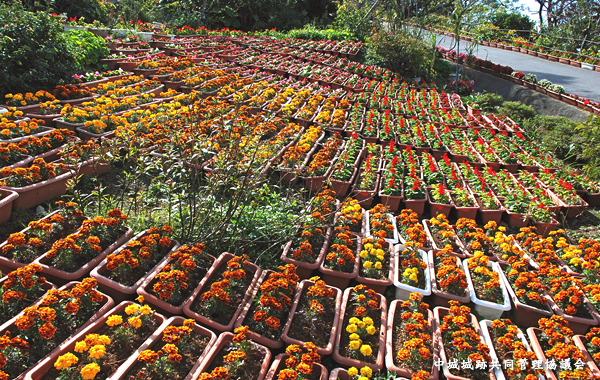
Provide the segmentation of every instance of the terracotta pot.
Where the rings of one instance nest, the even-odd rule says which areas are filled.
[[[393,348],[393,341],[395,329],[394,321],[397,310],[401,309],[402,300],[395,300],[390,303],[389,310],[389,315],[387,321],[386,353],[385,358],[386,366],[389,371],[406,378],[411,378],[414,372],[409,369],[395,366],[394,359],[396,353]],[[440,348],[440,343],[439,322],[434,317],[432,312],[428,310],[428,324],[431,329],[433,344],[432,358],[434,363],[440,358],[439,350]],[[439,376],[439,368],[435,365],[433,365],[430,371],[430,375],[429,380],[437,380]]]
[[[587,193],[585,197],[585,199],[588,203],[588,204],[592,206],[596,206],[600,205],[600,193],[593,194],[589,193]]]
[[[59,351],[61,347],[70,342],[77,334],[91,325],[113,307],[114,303],[110,297],[101,293],[104,299],[100,303],[98,311],[86,322],[82,325],[74,330],[72,334],[62,343],[58,345],[55,349],[51,351],[39,361],[33,364],[31,368],[25,371],[15,378],[12,379],[17,380],[23,380],[27,374],[31,372],[34,366],[50,357],[54,353]],[[16,321],[19,315],[17,315],[6,323],[5,323],[0,331],[0,336],[4,335]],[[80,282],[71,282],[59,288],[59,290],[67,291],[74,287],[74,286]],[[34,305],[40,305],[42,301],[41,297]]]
[[[328,285],[336,287],[340,289],[345,289],[349,285],[350,281],[358,276],[359,266],[359,255],[362,248],[362,239],[358,236],[356,242],[357,247],[355,259],[355,264],[352,272],[348,273],[330,269],[325,267],[325,259],[320,265],[319,270],[322,274],[322,278]]]
[[[278,349],[283,347],[284,343],[280,336],[277,340],[271,339],[249,329],[247,332],[247,334],[253,341],[263,345],[272,349]],[[271,270],[263,270],[259,278],[256,285],[250,294],[250,299],[253,300],[256,298],[261,285],[268,278],[266,277],[275,272]],[[244,322],[249,313],[253,303],[252,301],[246,303],[242,311],[237,318],[235,323],[234,328],[238,328],[246,324]]]
[[[65,194],[67,190],[66,183],[73,175],[73,171],[66,171],[66,172],[50,179],[23,187],[16,187],[4,186],[5,190],[13,191],[19,194],[19,197],[13,200],[13,208],[19,208],[28,209],[34,207],[52,199],[57,198]]]
[[[506,211],[503,216],[503,220],[511,227],[515,227],[519,228],[526,227],[529,223],[529,216],[525,215],[526,214],[513,213],[507,210],[504,211]]]
[[[537,233],[543,236],[544,238],[548,236],[550,232],[555,231],[559,228],[561,224],[553,218],[551,222],[535,222],[536,230],[537,228]]]
[[[49,266],[51,259],[47,258],[45,254],[37,258],[34,262],[42,266],[42,272],[44,276],[58,283],[63,283],[69,281],[78,281],[89,275],[90,271],[94,268],[111,253],[128,241],[133,234],[133,230],[128,227],[127,226],[125,231],[118,240],[111,244],[97,256],[75,272],[68,272]]]
[[[583,300],[587,310],[591,316],[591,318],[585,318],[573,316],[566,314],[555,302],[551,305],[554,313],[562,317],[569,322],[569,327],[573,332],[575,334],[585,334],[590,327],[598,326],[600,320],[600,316],[593,306],[589,302],[585,295]]]
[[[246,295],[238,306],[236,311],[232,317],[228,324],[222,324],[191,310],[191,307],[199,296],[205,291],[204,286],[212,276],[216,276],[216,271],[223,265],[227,265],[228,261],[235,257],[232,253],[223,253],[215,262],[205,277],[207,279],[197,287],[190,297],[184,302],[183,311],[186,315],[210,327],[219,331],[228,331],[232,329],[238,317],[246,305],[246,303],[251,302],[250,294],[254,288],[260,276],[261,270],[258,266],[250,263],[245,264],[244,269],[248,274],[254,272],[251,283],[248,287]]]
[[[60,100],[60,104],[64,106],[64,105],[69,104],[73,106],[80,105],[86,102],[90,102],[99,95],[94,95],[87,97],[75,99]]]
[[[551,305],[555,302],[545,293],[545,298],[549,301],[545,309],[541,309],[522,303],[516,296],[516,294],[505,274],[503,270],[499,278],[504,284],[508,292],[512,302],[513,317],[512,321],[519,326],[532,327],[538,326],[538,321],[542,318],[549,318],[554,314]]]
[[[161,325],[153,335],[124,362],[114,375],[105,380],[115,380],[126,379],[127,372],[137,363],[140,352],[147,349],[153,349],[158,351],[158,347],[153,346],[162,346],[163,342],[162,339],[165,328],[171,326],[183,326],[185,318],[178,316],[170,318]],[[193,331],[210,339],[208,344],[184,380],[198,379],[200,373],[202,363],[216,342],[217,338],[216,334],[209,330],[195,323],[192,327]]]
[[[454,375],[449,371],[447,363],[448,363],[448,358],[445,351],[443,338],[440,334],[440,356],[443,363],[443,373],[447,380],[468,380],[466,378]],[[443,317],[449,313],[449,309],[441,307],[437,307],[433,310],[434,318],[438,321],[440,326],[442,325]],[[476,317],[472,314],[470,314],[471,320],[471,326],[477,333],[480,337],[481,343],[485,343],[485,339],[483,335]],[[490,379],[496,379],[492,372],[490,372]],[[445,342],[448,344],[453,344],[450,342]]]
[[[452,211],[453,207],[452,200],[450,204],[445,204],[435,203],[429,198],[430,215],[435,216],[439,214],[441,214],[447,217],[449,217],[451,211]]]
[[[125,286],[103,275],[108,273],[106,269],[107,260],[106,258],[90,272],[90,276],[97,280],[99,288],[108,294],[117,302],[130,298],[135,298],[137,288],[141,285],[146,278],[159,266],[169,259],[169,255],[177,250],[180,245],[177,241],[172,240],[170,251],[145,275],[141,277],[132,286]],[[146,230],[133,237],[127,242],[137,240],[146,235],[148,230]],[[117,254],[126,248],[127,244],[125,244],[113,252]]]
[[[278,375],[280,371],[286,368],[285,361],[290,355],[283,353],[276,356],[264,380],[276,380]],[[311,378],[322,380],[326,380],[329,378],[329,374],[327,370],[324,366],[319,363],[313,363],[313,368]]]
[[[54,351],[48,356],[37,364],[25,377],[25,380],[39,380],[50,370],[58,358],[60,356],[73,351],[76,343],[82,340],[86,335],[94,333],[104,327],[109,316],[123,313],[126,307],[135,303],[131,301],[126,301],[119,304],[81,331],[69,339],[69,345],[62,344],[58,347],[61,349]],[[166,318],[160,314],[154,312],[153,316],[160,328],[165,322]],[[147,346],[147,341],[140,346],[140,350],[144,350]]]
[[[34,119],[43,120],[43,122],[44,126],[49,127],[54,127],[54,119],[61,117],[61,115],[60,114],[48,115],[44,115],[33,113],[28,113],[24,116],[30,117],[28,118]]]
[[[377,189],[379,185],[380,180],[380,176],[381,175],[377,174],[373,190],[360,190],[356,188],[357,184],[353,188],[350,196],[358,201],[363,208],[368,208],[372,206],[377,195]],[[357,182],[360,178],[360,176],[357,176]]]
[[[14,201],[20,196],[17,192],[1,188],[0,187],[0,224],[4,223],[10,218]]]
[[[195,376],[189,379],[197,379],[200,375],[208,370],[212,362],[227,343],[231,342],[234,334],[229,332],[225,332],[220,334],[217,340],[210,348],[207,354],[203,356],[199,367],[195,374]],[[256,377],[256,380],[261,380],[265,378],[270,364],[272,355],[269,349],[259,344],[255,344],[264,355],[263,363],[259,372]]]
[[[115,131],[108,131],[100,134],[96,134],[88,131],[88,127],[77,127],[76,130],[82,140],[86,141],[92,139],[111,138],[115,136]],[[132,110],[127,110],[130,111]]]
[[[394,213],[398,211],[400,207],[401,201],[403,200],[403,196],[396,196],[386,195],[382,194],[381,189],[378,194],[380,199],[381,203],[385,206],[392,212]]]
[[[161,299],[152,293],[150,288],[145,289],[150,286],[152,281],[162,270],[165,266],[169,264],[170,260],[167,260],[158,265],[155,269],[146,276],[146,278],[136,290],[137,294],[144,296],[145,301],[157,309],[165,313],[175,315],[183,314],[183,308],[186,303],[189,302],[189,298],[185,300],[179,305],[174,305]],[[209,255],[209,258],[213,260],[213,263],[203,278],[197,286],[199,287],[204,284],[210,271],[213,267],[216,261],[215,258]]]
[[[341,312],[339,318],[338,326],[333,354],[333,359],[338,363],[345,366],[360,368],[367,366],[376,371],[380,370],[384,366],[387,319],[387,305],[385,297],[377,292],[376,296],[379,300],[381,311],[381,320],[379,346],[376,351],[375,347],[372,347],[373,353],[377,352],[376,363],[370,363],[342,356],[339,352],[339,348],[341,339],[341,334],[346,333],[345,330],[344,323],[345,313],[350,301],[349,299],[352,292],[353,292],[353,288],[347,288],[344,292],[341,307]]]
[[[551,380],[559,380],[554,371],[548,369],[546,365],[547,361],[544,351],[541,347],[538,338],[538,334],[541,334],[543,331],[538,328],[531,327],[527,329],[527,335],[531,344],[531,348],[537,356],[538,359],[543,361],[544,365],[546,379]]]
[[[410,209],[416,213],[420,216],[424,213],[425,205],[428,202],[429,198],[428,193],[429,192],[425,191],[425,198],[420,200],[415,200],[407,199],[403,189],[402,197],[405,209]]]
[[[576,335],[572,337],[574,343],[586,357],[586,363],[590,369],[591,373],[596,377],[600,377],[600,370],[597,365],[595,361],[592,357],[588,351],[586,346],[587,340],[584,335]]]
[[[67,129],[71,131],[75,131],[77,128],[84,127],[84,123],[71,123],[66,121],[61,117],[57,117],[59,118],[54,119],[54,124],[55,122],[57,128]]]
[[[325,234],[324,242],[314,263],[310,263],[297,260],[291,258],[291,248],[293,241],[289,241],[284,248],[281,258],[282,261],[287,264],[292,264],[296,266],[296,274],[302,279],[308,279],[311,277],[314,270],[320,267],[324,260],[328,249],[331,238],[332,233],[332,229],[328,228]]]
[[[354,181],[356,177],[358,170],[359,169],[355,167],[355,168],[352,175],[351,176],[350,180],[346,182],[337,180],[332,177],[330,177],[331,185],[333,189],[336,193],[338,198],[343,198],[347,195],[351,185]]]
[[[433,234],[429,220],[424,219],[422,222],[424,226],[424,229],[428,239],[431,244],[434,254],[442,250],[445,247],[440,247],[434,239]],[[463,245],[461,240],[457,238],[456,232],[453,227],[454,235],[454,240],[456,245],[458,249],[452,252],[452,256],[453,255],[462,259],[467,257],[466,250]]]
[[[292,338],[288,335],[293,324],[294,317],[298,307],[299,302],[303,292],[316,283],[314,281],[306,280],[301,281],[294,297],[293,303],[286,323],[282,333],[281,339],[289,344],[303,345],[305,342]],[[341,308],[342,296],[342,291],[336,287],[328,286],[328,288],[334,290],[336,294],[335,301],[335,309],[333,310],[334,316],[332,328],[327,346],[317,348],[318,354],[322,356],[331,354],[333,351],[334,342],[336,337],[339,321],[339,316]],[[331,310],[326,310],[325,313],[331,313]]]
[[[358,256],[359,266],[359,273],[356,278],[356,282],[367,285],[367,287],[373,290],[378,293],[384,294],[388,286],[392,286],[394,277],[395,265],[395,254],[394,245],[388,242],[388,252],[390,258],[388,275],[386,279],[375,279],[367,277],[360,276],[360,262],[362,259]]]
[[[470,296],[468,290],[465,290],[465,296],[459,296],[443,291],[438,287],[436,275],[436,271],[434,263],[434,255],[433,251],[428,251],[428,264],[430,272],[431,283],[432,291],[434,298],[434,303],[439,306],[449,306],[449,300],[454,300],[459,302],[462,304],[466,304],[470,302]],[[462,269],[459,258],[457,256],[457,263],[458,267]]]

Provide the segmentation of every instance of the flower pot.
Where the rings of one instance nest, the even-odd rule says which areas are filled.
[[[277,340],[271,339],[249,329],[247,332],[247,334],[251,340],[272,349],[279,349],[283,347],[284,343],[280,336]],[[253,289],[250,294],[250,300],[254,300],[256,297],[261,285],[268,278],[266,277],[275,272],[271,270],[265,270],[261,272],[261,274],[256,285]],[[242,311],[239,315],[233,327],[236,328],[246,325],[244,322],[249,313],[253,303],[252,301],[246,303]]]
[[[285,362],[290,355],[283,353],[276,356],[264,380],[274,380],[278,379],[278,375],[281,370],[287,368]],[[310,379],[326,380],[329,378],[329,374],[327,370],[324,366],[319,363],[313,363],[313,367]]]
[[[375,295],[379,300],[381,311],[381,321],[379,337],[379,348],[372,347],[373,353],[377,352],[376,361],[375,363],[366,362],[342,356],[339,351],[341,339],[341,334],[345,332],[344,320],[345,318],[346,309],[350,301],[350,296],[353,291],[353,288],[347,288],[344,292],[341,307],[341,311],[339,319],[338,326],[333,354],[333,360],[344,366],[360,368],[366,366],[370,367],[373,371],[377,371],[384,367],[384,360],[387,320],[387,304],[384,296],[378,293]]]
[[[41,138],[45,135],[51,133],[51,132],[54,128],[47,127],[39,125],[39,129],[42,131],[36,133],[32,133],[24,136],[12,138],[13,139],[5,139],[7,140],[0,139],[0,143],[1,142],[9,144],[12,143],[17,143],[21,141],[30,137],[34,137]]]
[[[529,216],[525,215],[526,214],[513,213],[507,210],[504,210],[507,212],[503,214],[503,220],[511,227],[515,227],[519,228],[526,227],[529,223]]]
[[[447,217],[449,217],[450,213],[451,212],[453,208],[452,201],[450,203],[446,204],[435,203],[429,197],[429,203],[430,213],[432,216],[436,216],[439,214],[441,214]]]
[[[31,306],[41,301],[45,294],[48,290],[57,288],[51,282],[47,282],[42,285],[42,289],[44,290],[44,294],[36,300],[36,301],[29,305],[27,307]],[[0,323],[0,331],[3,331],[5,328],[9,326],[12,318],[7,320],[3,323]],[[2,287],[3,283],[9,278],[6,274],[4,277],[0,278],[0,287]],[[21,310],[22,311],[25,309]]]
[[[591,193],[587,193],[585,196],[585,200],[587,201],[590,206],[599,206],[600,204],[600,193],[594,193],[596,194]]]
[[[356,243],[357,247],[355,259],[355,264],[352,272],[348,273],[334,270],[324,267],[325,259],[320,265],[319,270],[322,274],[322,279],[329,285],[340,289],[344,289],[349,286],[350,281],[358,276],[359,266],[359,255],[362,248],[362,239],[358,236]]]
[[[351,185],[354,181],[356,177],[358,170],[356,166],[351,177],[349,181],[341,181],[337,180],[332,177],[330,177],[331,185],[333,189],[336,193],[338,198],[343,198],[347,195]],[[360,153],[359,156],[360,158]]]
[[[458,376],[451,373],[448,367],[448,358],[445,351],[443,337],[440,336],[440,355],[442,362],[443,373],[447,380],[468,380],[463,377]],[[442,325],[443,317],[449,313],[449,309],[441,307],[437,307],[433,309],[434,317],[438,322],[440,326]],[[485,340],[476,317],[472,314],[470,314],[472,327],[477,333],[480,337],[482,344]],[[490,380],[495,379],[493,372],[490,372]],[[453,344],[450,342],[445,342],[448,344]]]
[[[53,120],[56,125],[56,129],[57,128],[67,129],[71,131],[76,131],[77,128],[84,127],[84,123],[72,123],[65,121],[63,117],[59,117]]]
[[[303,292],[316,283],[314,281],[306,280],[300,281],[300,283],[295,294],[290,312],[282,333],[281,339],[288,344],[296,344],[302,346],[305,342],[293,338],[289,336],[290,330],[292,328],[295,314],[297,310],[299,302]],[[329,355],[333,352],[334,343],[339,325],[339,317],[342,298],[342,291],[336,287],[328,286],[328,288],[332,289],[336,292],[335,302],[333,323],[329,338],[328,344],[324,347],[317,347],[318,354],[322,356]]]
[[[468,265],[468,259],[464,259],[463,263],[463,267],[469,287],[469,293],[471,301],[475,304],[474,309],[482,318],[489,319],[499,319],[505,311],[509,311],[511,307],[510,299],[506,288],[503,282],[500,280],[500,286],[502,291],[503,299],[503,303],[496,303],[478,298],[473,283]],[[487,266],[492,268],[500,277],[502,270],[497,262],[489,261]]]
[[[394,226],[393,235],[391,238],[386,238],[385,240],[389,243],[393,244],[397,244],[399,241],[399,236],[396,223],[395,222],[395,218],[391,214],[387,214],[390,223]],[[365,223],[365,237],[373,237],[370,228],[370,215],[368,211],[364,214],[366,214]]]
[[[41,120],[43,121],[43,125],[47,127],[54,127],[54,119],[61,117],[61,115],[59,114],[46,115],[42,115],[34,113],[28,113],[24,115],[28,117],[31,119],[36,119]]]
[[[410,293],[417,292],[421,294],[425,297],[431,295],[431,274],[428,261],[427,254],[424,250],[419,250],[423,261],[428,264],[428,268],[424,270],[425,280],[425,288],[423,289],[400,282],[400,265],[399,252],[404,251],[406,248],[401,245],[396,245],[395,254],[395,265],[393,279],[394,286],[396,287],[395,296],[397,300],[409,300]]]
[[[161,345],[164,332],[164,329],[170,326],[182,326],[185,320],[183,317],[177,316],[170,318],[161,325],[153,335],[124,362],[114,375],[106,380],[114,380],[127,379],[126,375],[129,370],[133,368],[138,361],[137,359],[141,351],[148,349],[153,349],[158,351],[158,347],[153,347]],[[216,343],[217,337],[215,333],[195,323],[192,327],[193,331],[201,335],[209,338],[209,342],[188,374],[183,380],[188,380],[197,379],[201,371],[201,365],[211,349],[213,348]]]
[[[550,232],[555,231],[560,227],[560,222],[556,221],[553,217],[551,222],[540,222],[536,221],[535,224],[537,231],[537,233],[543,236],[544,238],[548,236]]]
[[[434,304],[441,306],[449,306],[449,300],[454,300],[459,302],[462,304],[466,304],[470,302],[470,295],[468,290],[465,290],[464,296],[458,296],[444,291],[439,288],[437,282],[435,265],[434,264],[434,255],[433,251],[428,251],[428,265],[430,272],[431,284],[432,292],[434,296]],[[457,256],[457,264],[462,270],[460,260]]]
[[[194,374],[195,376],[190,378],[189,380],[198,378],[200,374],[204,373],[209,369],[210,365],[227,343],[231,342],[234,334],[229,332],[221,333],[215,343],[211,345],[209,351],[203,356],[198,369]],[[272,355],[269,349],[257,343],[258,348],[264,355],[263,363],[259,373],[255,375],[257,380],[261,380],[265,378],[270,364]]]
[[[104,299],[100,303],[98,310],[91,318],[79,327],[75,329],[71,335],[63,342],[36,363],[32,363],[32,367],[19,375],[13,380],[22,380],[31,372],[36,365],[48,359],[56,352],[60,351],[61,347],[70,342],[82,331],[92,324],[110,310],[114,305],[113,299],[101,293]],[[19,316],[16,316],[6,323],[5,323],[0,331],[0,336],[4,335],[15,322]],[[74,287],[79,282],[70,282],[59,288],[59,290],[67,291]],[[41,305],[42,301],[42,297],[33,305]]]
[[[388,243],[390,247],[388,247],[390,258],[388,275],[386,279],[375,279],[367,277],[362,277],[360,274],[360,263],[359,266],[359,273],[355,280],[358,282],[367,285],[367,287],[373,290],[378,293],[384,294],[387,287],[394,284],[395,258],[394,244]],[[359,256],[358,260],[361,261],[362,260]]]
[[[332,229],[328,228],[325,234],[324,238],[324,242],[314,263],[310,263],[293,259],[291,256],[291,247],[293,242],[291,240],[287,243],[281,256],[282,261],[287,264],[292,264],[296,266],[296,274],[302,279],[307,279],[311,277],[314,270],[319,268],[325,258],[329,245],[331,238],[332,233]]]
[[[423,223],[425,232],[433,250],[434,254],[442,250],[444,247],[439,246],[437,241],[433,237],[433,233],[431,225],[429,221],[424,219],[422,223]],[[463,259],[468,256],[465,253],[466,251],[460,239],[458,239],[456,235],[456,231],[454,231],[454,241],[456,245],[456,249],[452,253],[452,255]]]
[[[166,260],[160,264],[151,272],[146,277],[146,278],[136,290],[137,294],[142,295],[147,303],[151,305],[158,310],[168,314],[177,315],[183,314],[183,307],[189,300],[189,298],[184,301],[179,305],[174,305],[161,299],[152,293],[150,287],[152,280],[161,272],[163,268],[169,264],[170,260]],[[213,267],[216,261],[214,257],[208,256],[213,260],[213,264],[208,270],[206,274],[197,286],[200,287],[206,282],[208,274]],[[149,290],[145,290],[147,286]]]
[[[223,324],[213,320],[194,311],[191,308],[195,301],[205,289],[204,286],[212,276],[216,276],[216,272],[222,265],[226,266],[228,261],[235,257],[233,254],[225,252],[217,259],[205,277],[206,280],[199,285],[188,299],[184,302],[183,311],[186,315],[197,320],[197,321],[219,331],[228,331],[232,329],[238,317],[248,302],[251,302],[250,294],[251,294],[260,276],[261,271],[259,267],[250,263],[246,263],[243,268],[248,275],[253,272],[253,276],[245,295],[241,302],[238,306],[236,311],[227,324]]]
[[[52,368],[58,357],[72,351],[75,347],[75,344],[89,334],[95,333],[103,327],[108,319],[109,316],[123,313],[126,307],[135,303],[131,301],[125,301],[116,306],[68,340],[68,344],[62,344],[58,347],[61,349],[54,351],[48,356],[37,364],[25,377],[25,380],[39,380]],[[159,329],[165,323],[166,318],[160,314],[154,312],[153,317],[159,325]],[[149,339],[140,346],[140,350],[144,350]]]
[[[42,273],[48,278],[57,283],[63,283],[69,281],[78,281],[89,275],[90,271],[94,268],[111,253],[128,241],[133,234],[133,230],[128,227],[126,227],[125,231],[115,242],[110,245],[93,259],[74,272],[68,272],[49,266],[51,259],[47,258],[45,254],[37,258],[34,262],[42,266]]]
[[[592,374],[597,377],[600,377],[600,370],[597,365],[595,361],[592,357],[588,351],[586,346],[587,340],[584,335],[576,335],[572,337],[574,343],[586,357],[586,362]]]
[[[395,213],[396,212],[400,209],[400,205],[403,198],[400,194],[400,196],[384,195],[381,190],[378,193],[381,203],[388,208],[391,212]],[[382,186],[380,183],[380,189]]]
[[[585,334],[590,327],[597,326],[600,320],[600,316],[593,306],[590,303],[584,295],[583,301],[587,310],[591,316],[591,318],[585,318],[573,316],[565,313],[556,303],[552,303],[551,307],[552,307],[554,314],[558,315],[562,317],[569,322],[569,327],[573,332],[575,334]]]
[[[410,378],[413,376],[414,372],[407,368],[398,367],[395,365],[394,358],[396,353],[393,346],[393,341],[395,329],[394,322],[396,313],[400,308],[403,301],[398,299],[391,302],[389,308],[389,315],[387,321],[386,353],[385,358],[386,366],[389,371],[406,378]],[[432,312],[428,310],[428,323],[432,333],[433,347],[432,357],[434,363],[440,358],[439,353],[440,345],[439,341],[440,337],[439,328],[439,322],[434,317]],[[439,368],[434,364],[429,372],[431,374],[428,380],[437,380],[439,377]]]
[[[64,106],[65,105],[69,104],[73,106],[80,105],[85,102],[91,102],[98,95],[93,95],[91,96],[82,98],[72,99],[60,100],[60,104]]]
[[[479,323],[485,342],[490,349],[490,356],[493,362],[503,363],[502,362],[496,353],[491,336],[489,330],[491,328],[492,320],[483,320],[479,322]],[[525,336],[522,331],[518,328],[517,337],[522,343],[527,351],[531,351],[531,348]],[[507,380],[503,373],[502,369],[495,367],[494,372],[495,378],[498,380]]]
[[[109,172],[111,167],[110,162],[104,160],[99,157],[94,157],[84,162],[73,165],[67,165],[68,168],[74,170],[76,176],[80,175],[99,176],[105,174]]]
[[[52,199],[57,198],[65,194],[67,190],[66,183],[73,175],[73,171],[66,171],[66,172],[50,179],[23,187],[18,187],[4,186],[4,189],[18,193],[19,197],[13,200],[13,208],[19,208],[28,209],[34,207]]]
[[[507,290],[512,301],[513,316],[512,321],[519,326],[532,327],[538,326],[539,319],[544,318],[549,318],[554,314],[550,305],[553,303],[552,299],[546,295],[545,297],[548,301],[548,303],[543,310],[523,303],[516,297],[516,294],[509,281],[502,270],[501,276],[501,280]]]
[[[543,367],[545,372],[546,379],[551,380],[558,380],[558,378],[553,371],[547,368],[547,360],[544,351],[541,347],[540,343],[538,339],[538,334],[541,334],[543,331],[538,328],[531,327],[527,329],[527,335],[531,344],[532,351],[538,356],[536,357],[544,363]]]
[[[380,180],[380,176],[381,175],[377,174],[373,190],[360,190],[356,188],[357,183],[352,190],[351,197],[357,200],[363,208],[367,208],[371,207],[374,202],[375,198],[377,195],[377,190]],[[361,177],[358,175],[357,180]]]
[[[14,201],[19,197],[19,193],[9,190],[0,187],[0,224],[4,223],[10,218],[13,206]]]
[[[117,302],[130,298],[135,298],[136,291],[148,276],[159,266],[169,259],[169,255],[177,250],[180,245],[177,241],[172,240],[171,248],[164,258],[157,263],[148,273],[140,278],[132,286],[126,286],[109,278],[104,275],[109,273],[106,269],[107,260],[106,258],[90,272],[90,276],[97,280],[99,288],[112,297]],[[148,230],[145,230],[133,237],[127,242],[137,240],[138,240],[147,233]],[[127,247],[125,243],[121,247],[114,251],[114,254],[117,254]]]
[[[93,133],[88,131],[88,127],[77,127],[76,130],[78,133],[81,139],[85,141],[93,139],[110,138],[111,138],[115,136],[115,131],[107,131],[100,134]]]

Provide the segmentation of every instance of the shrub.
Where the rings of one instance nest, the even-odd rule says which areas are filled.
[[[4,94],[12,92],[34,92],[43,88],[49,89],[55,86],[61,79],[66,80],[72,76],[78,66],[75,57],[69,53],[69,46],[65,40],[62,27],[59,22],[58,18],[42,12],[34,13],[23,10],[19,7],[0,6],[0,24],[5,25],[0,32],[0,49],[2,53],[0,57],[0,93]]]
[[[90,32],[82,30],[69,30],[66,34],[66,39],[70,49],[76,59],[78,64],[81,68],[92,65],[95,66],[99,64],[101,59],[104,58],[110,54],[110,50],[106,46],[104,39]]]
[[[503,103],[501,108],[497,111],[501,114],[509,117],[515,121],[515,122],[520,123],[529,119],[534,118],[537,114],[533,107],[526,105],[518,101],[514,102],[512,101],[508,101]]]
[[[383,33],[374,35],[368,43],[369,50],[368,54],[371,60],[375,60],[379,59],[384,66],[393,71],[408,77],[417,77],[427,73],[433,57],[428,45],[421,39],[411,37],[402,32],[396,32],[394,33]]]

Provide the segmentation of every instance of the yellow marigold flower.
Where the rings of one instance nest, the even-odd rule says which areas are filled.
[[[368,378],[363,376],[361,376],[357,379],[360,380],[368,380]]]
[[[140,308],[140,313],[143,315],[151,314],[152,310],[149,305],[145,305]]]
[[[91,363],[87,365],[80,372],[84,380],[89,380],[94,379],[94,378],[98,372],[100,372],[101,369],[99,365],[95,363]]]
[[[377,329],[374,326],[370,325],[372,326],[368,326],[366,330],[369,335],[371,335],[375,334],[375,333]]]
[[[125,308],[126,315],[127,314],[129,315],[137,313],[138,309],[139,311],[139,306],[135,304],[132,304],[128,306]]]
[[[106,351],[106,349],[104,345],[95,345],[89,349],[89,354],[91,358],[95,359],[99,359],[105,355]]]
[[[360,372],[362,376],[369,378],[372,376],[372,369],[370,367],[366,366],[362,368],[361,368]]]
[[[350,335],[349,338],[351,340],[359,340],[360,338],[360,336],[358,334],[354,333]]]
[[[355,376],[358,374],[358,369],[355,367],[350,367],[352,368],[348,369],[347,373],[350,377]]]
[[[72,353],[68,353],[66,354],[58,357],[58,358],[54,365],[57,370],[61,370],[65,369],[78,362],[78,358],[74,355]]]
[[[351,317],[349,320],[349,323],[352,324],[356,324],[360,321],[359,319],[355,317]]]
[[[363,263],[363,267],[367,269],[371,268],[373,264],[371,261],[366,261]]]
[[[347,332],[350,333],[355,333],[357,330],[357,325],[355,324],[349,324],[346,329]]]
[[[373,320],[369,317],[365,317],[364,316],[363,321],[366,325],[373,325]]]
[[[106,324],[111,327],[114,326],[119,325],[123,322],[122,319],[121,315],[111,315],[107,320]]]
[[[74,351],[78,353],[81,353],[87,350],[87,346],[85,342],[86,341],[79,341],[81,342],[77,342],[75,346]]]
[[[354,340],[349,342],[349,347],[353,350],[357,350],[360,346],[361,343],[360,340]]]
[[[358,327],[362,329],[362,328],[366,327],[364,326],[366,325],[364,321],[359,321],[357,324]]]
[[[111,343],[111,341],[109,337],[105,335],[99,335],[97,339],[97,343],[95,344],[107,345]]]
[[[382,267],[381,261],[380,263],[379,261],[375,263],[375,268],[379,270],[379,269],[383,268]]]
[[[136,299],[137,302],[142,303],[144,302],[144,297],[141,295],[139,295]]]
[[[129,324],[135,328],[137,329],[137,328],[141,327],[142,323],[140,319],[141,318],[136,317],[132,317],[128,319]]]
[[[366,258],[368,256],[368,252],[366,250],[362,250],[360,253],[360,257],[362,258]]]
[[[372,354],[372,350],[370,346],[368,345],[363,345],[360,347],[360,351],[364,356],[368,356]]]

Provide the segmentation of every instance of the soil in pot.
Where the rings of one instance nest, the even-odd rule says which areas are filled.
[[[179,349],[178,354],[182,356],[180,363],[171,363],[173,371],[167,374],[163,373],[158,373],[149,371],[148,366],[144,361],[137,361],[133,368],[129,370],[123,379],[132,380],[163,380],[167,378],[170,380],[180,380],[185,379],[196,363],[206,348],[212,337],[202,335],[196,331],[192,331],[191,335],[184,345]],[[151,349],[156,352],[168,342],[160,340],[147,349]]]
[[[335,314],[336,301],[335,297],[322,297],[323,310],[330,311],[319,315],[314,319],[310,315],[311,309],[311,305],[307,295],[309,286],[305,286],[299,301],[297,309],[292,320],[292,328],[289,328],[288,337],[304,342],[312,342],[318,347],[326,347],[328,346],[333,326]]]
[[[211,290],[212,285],[223,280],[223,273],[228,270],[227,262],[215,270],[203,287],[201,291],[196,298],[190,309],[199,314],[214,321],[226,326],[230,323],[233,317],[243,300],[247,292],[252,290],[248,288],[252,282],[254,275],[254,271],[250,268],[244,268],[245,276],[238,280],[231,279],[228,293],[229,301],[227,305],[219,300],[214,300],[215,307],[209,307],[214,303],[211,301],[202,301],[202,294]]]
[[[265,359],[265,354],[260,346],[254,351],[254,354],[249,356],[245,361],[243,365],[238,367],[235,377],[230,377],[231,379],[242,380],[255,380],[260,372],[263,363]],[[227,363],[222,359],[231,351],[235,349],[231,341],[228,341],[218,353],[204,373],[211,373],[216,367],[224,367]]]
[[[117,335],[114,334],[115,328],[105,325],[95,332],[95,334],[108,336],[111,340],[110,344],[106,345],[106,352],[102,359],[101,371],[97,375],[98,378],[106,378],[115,372],[135,350],[137,350],[152,334],[159,327],[159,323],[156,319],[151,317],[137,329],[135,335],[124,341],[120,341],[116,339]],[[53,365],[50,369],[40,380],[51,380],[56,379],[62,375],[61,379],[66,380],[80,380],[80,370],[86,365],[93,362],[88,355],[80,354],[80,359],[75,370],[70,372],[70,376],[65,376],[65,371],[59,371]],[[125,324],[129,317],[125,312],[113,314],[114,315],[120,315]]]
[[[341,335],[339,347],[339,352],[341,356],[357,359],[369,363],[376,364],[379,350],[381,318],[381,314],[382,312],[380,308],[374,309],[369,307],[363,315],[359,315],[357,312],[358,306],[349,304],[351,305],[347,307],[341,327]],[[373,352],[368,356],[364,356],[359,352],[357,357],[352,357],[349,347],[350,340],[349,338],[350,334],[346,332],[351,317],[362,319],[369,317],[373,320],[373,324],[377,329],[375,334],[365,336],[362,341],[362,345],[369,345]]]
[[[404,323],[402,316],[403,313],[411,311],[409,308],[402,308],[399,303],[398,309],[395,312],[393,324],[396,328],[392,333],[393,362],[396,367],[400,368],[404,368],[404,364],[398,359],[397,352],[404,348],[404,343],[409,341],[415,337],[410,335],[410,331],[400,328]],[[420,359],[419,361],[422,368],[405,368],[409,369],[415,373],[420,370],[431,371],[433,364],[433,356],[435,348],[433,342],[434,332],[428,323],[423,333],[427,334],[432,338],[423,342],[423,343],[432,355],[427,359]],[[427,324],[427,311],[423,314],[421,309],[416,313],[420,313],[425,317],[425,321]]]

